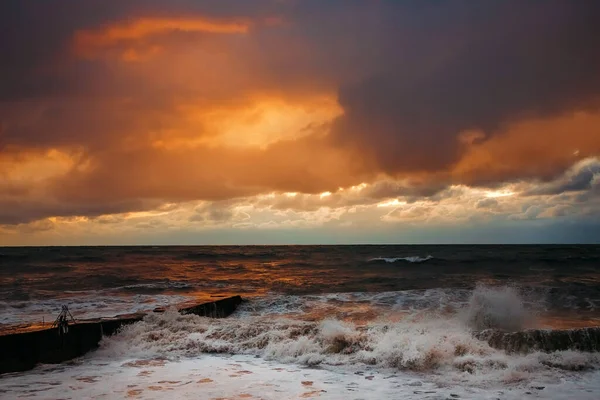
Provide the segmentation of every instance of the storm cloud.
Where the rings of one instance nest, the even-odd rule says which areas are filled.
[[[339,100],[346,113],[335,123],[334,136],[337,142],[371,154],[375,164],[391,174],[409,171],[438,170],[447,168],[461,157],[465,148],[460,139],[461,133],[476,130],[481,134],[473,139],[482,141],[500,132],[511,123],[528,118],[537,118],[578,110],[596,110],[600,99],[600,52],[600,29],[596,22],[600,14],[600,4],[591,1],[577,2],[552,1],[548,2],[488,2],[474,6],[459,2],[432,3],[415,9],[407,5],[390,8],[389,13],[397,13],[396,43],[380,62],[379,71],[354,83],[341,83]],[[596,125],[589,134],[600,135]],[[544,132],[539,132],[539,141],[544,142]]]
[[[599,171],[594,161],[600,152],[600,4],[595,1],[518,1],[454,2],[273,0],[247,1],[91,1],[59,0],[42,2],[7,0],[0,3],[0,75],[0,224],[16,225],[53,217],[90,217],[150,210],[164,204],[196,201],[223,202],[242,198],[255,205],[269,203],[258,195],[297,193],[266,206],[278,211],[317,211],[324,207],[353,207],[397,199],[407,202],[436,201],[465,185],[487,191],[513,184],[525,184],[524,196],[552,196],[592,190]],[[228,220],[232,211],[209,208],[189,218],[195,222]],[[477,198],[477,210],[496,208],[495,199]],[[564,216],[567,204],[553,204],[555,215]],[[408,214],[421,216],[422,204]],[[404,209],[389,215],[408,215]]]

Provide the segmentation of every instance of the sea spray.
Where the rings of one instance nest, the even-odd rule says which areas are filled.
[[[488,329],[492,329],[504,331],[516,331],[524,329],[527,321],[532,317],[531,313],[527,311],[519,294],[515,288],[506,286],[498,287],[478,286],[473,292],[466,309],[462,311],[462,316],[467,326],[476,331]]]
[[[600,305],[598,268],[599,246],[326,246],[248,247],[70,248],[2,249],[4,283],[0,305],[5,322],[31,322],[53,317],[66,298],[76,318],[95,313],[106,316],[133,311],[139,307],[152,310],[159,296],[165,296],[165,306],[174,303],[172,295],[193,298],[235,292],[250,300],[227,320],[213,321],[171,313],[158,314],[103,342],[100,349],[66,365],[44,365],[26,373],[1,377],[0,397],[71,398],[259,398],[277,400],[288,398],[317,398],[421,399],[425,398],[598,400],[600,391],[600,363],[593,328],[577,331],[531,329],[514,332],[504,322],[521,307],[528,314],[521,326],[527,328],[543,327],[578,328],[600,324]],[[494,293],[504,285],[514,285],[511,290],[522,300],[511,308]],[[481,288],[484,297],[476,299],[474,288],[484,282],[494,287]],[[383,255],[387,260],[367,261]],[[495,327],[484,331],[477,330],[482,326]],[[94,257],[102,257],[106,262],[95,262]]]
[[[407,371],[444,373],[459,379],[464,374],[473,374],[489,380],[511,381],[527,379],[531,371],[549,373],[554,369],[587,368],[600,365],[598,355],[580,353],[574,358],[570,352],[557,352],[549,359],[547,354],[511,355],[490,345],[486,339],[473,334],[482,327],[509,330],[522,328],[527,312],[514,288],[482,287],[475,288],[470,300],[464,308],[454,313],[444,313],[438,310],[412,313],[397,321],[390,321],[384,316],[365,324],[360,324],[328,318],[320,321],[309,321],[274,315],[254,316],[217,320],[188,315],[180,315],[172,309],[162,314],[149,315],[143,322],[125,328],[120,335],[105,339],[98,354],[111,358],[118,354],[127,354],[132,357],[178,359],[200,357],[205,354],[251,355],[278,362],[308,365],[369,366]]]

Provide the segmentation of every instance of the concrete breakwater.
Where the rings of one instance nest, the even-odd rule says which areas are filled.
[[[487,341],[490,346],[494,348],[504,350],[509,353],[528,353],[536,351],[549,352],[570,350],[586,352],[600,352],[600,327],[588,327],[584,328],[557,330],[548,330],[536,329],[513,332],[504,332],[493,330],[487,330],[479,332],[474,335],[477,339]]]
[[[76,358],[96,348],[103,336],[115,335],[122,326],[138,322],[144,318],[145,313],[136,313],[108,318],[85,320],[80,320],[75,323],[69,324],[67,333],[61,333],[58,327],[51,328],[34,331],[0,335],[0,374],[5,373],[23,371],[34,368],[38,363],[58,363]],[[217,318],[223,318],[232,314],[243,299],[239,296],[235,296],[180,309],[181,313]]]

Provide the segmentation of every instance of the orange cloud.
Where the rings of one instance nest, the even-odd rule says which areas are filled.
[[[535,178],[548,179],[562,172],[580,159],[600,155],[600,113],[580,112],[572,112],[552,117],[532,119],[512,124],[502,132],[485,141],[470,143],[464,155],[452,170],[453,179],[469,184],[504,181],[509,180]],[[468,136],[477,136],[472,133]]]
[[[61,176],[73,168],[77,161],[77,157],[66,153],[56,149],[47,149],[38,151],[13,148],[1,153],[0,154],[0,180],[6,184],[24,184],[35,185],[46,180],[57,176]]]
[[[461,83],[441,97],[438,83],[427,75],[414,79],[410,70],[372,80],[354,87],[348,84],[371,70],[364,55],[346,63],[345,45],[319,47],[328,37],[304,37],[281,20],[254,16],[243,19],[133,17],[90,27],[67,37],[79,56],[93,60],[71,60],[56,78],[38,82],[42,94],[26,102],[14,101],[0,106],[3,141],[23,147],[22,160],[0,157],[0,174],[9,178],[0,189],[11,202],[0,207],[11,211],[6,221],[27,221],[49,216],[102,215],[120,212],[148,211],[165,202],[224,200],[275,192],[298,192],[268,206],[278,210],[299,209],[316,211],[326,207],[387,205],[382,210],[421,198],[430,198],[452,184],[502,184],[509,180],[550,178],[582,158],[600,154],[600,114],[583,113],[565,114],[516,112],[511,102],[507,112],[493,115],[494,124],[486,124],[488,108],[477,109],[480,118],[470,111],[480,91],[468,91],[479,84],[463,85],[464,79],[443,80]],[[349,199],[342,189],[363,183],[371,184],[379,179],[390,179],[391,185],[372,185]],[[517,116],[536,115],[541,117],[505,125]],[[258,33],[255,27],[281,27]],[[469,106],[446,110],[448,103]],[[503,192],[491,192],[490,198],[502,197]],[[403,81],[416,83],[406,91]],[[445,98],[458,93],[456,103]],[[481,202],[481,210],[493,202]]]
[[[323,94],[294,98],[283,98],[265,93],[253,95],[246,99],[238,100],[231,104],[203,104],[196,100],[178,107],[183,121],[187,124],[179,134],[172,132],[167,138],[163,137],[153,144],[164,147],[195,146],[201,144],[231,147],[265,147],[278,141],[298,138],[312,134],[341,114],[342,110],[337,103],[334,94]],[[205,136],[184,134],[193,126],[202,127],[200,131],[209,132]]]
[[[75,33],[74,42],[75,51],[79,56],[93,58],[101,49],[108,49],[120,44],[134,42],[155,36],[163,35],[175,32],[198,32],[222,34],[246,34],[250,28],[250,22],[244,19],[222,20],[203,17],[187,18],[158,18],[146,17],[136,19],[132,21],[122,21],[96,29],[79,30]],[[139,59],[139,50],[130,48],[125,50],[123,56],[125,60]],[[150,46],[150,52],[156,52],[157,46]]]

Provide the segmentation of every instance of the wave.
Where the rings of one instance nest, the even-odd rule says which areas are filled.
[[[182,315],[172,311],[163,314],[152,314],[143,321],[124,329],[120,335],[104,339],[99,353],[110,358],[125,354],[129,357],[177,359],[183,357],[197,357],[203,354],[236,354],[251,355],[286,363],[300,363],[308,366],[325,365],[361,365],[412,371],[456,374],[497,375],[521,373],[526,376],[530,373],[552,369],[573,370],[591,369],[600,366],[600,358],[597,353],[562,352],[546,353],[537,352],[523,356],[514,356],[493,347],[485,340],[480,340],[455,321],[441,318],[413,319],[394,324],[382,323],[362,327],[338,320],[326,320],[319,322],[305,322],[286,319],[213,320],[189,315]]]
[[[532,317],[531,313],[526,310],[522,299],[516,289],[511,287],[502,287],[492,288],[481,286],[475,289],[472,294],[468,306],[462,314],[464,321],[472,330],[479,331],[489,329],[495,329],[501,331],[517,331],[523,329],[527,321]]]
[[[600,354],[570,351],[544,353],[534,346],[529,348],[530,354],[520,355],[510,354],[492,340],[493,332],[511,335],[503,331],[523,328],[528,319],[516,292],[510,289],[480,287],[473,293],[473,297],[465,308],[454,313],[434,312],[418,312],[395,321],[384,318],[363,324],[336,319],[310,320],[293,319],[289,315],[243,316],[217,320],[189,315],[181,315],[172,309],[162,314],[150,314],[143,321],[127,327],[118,335],[103,339],[99,353],[110,358],[123,354],[133,357],[150,358],[162,357],[166,358],[197,357],[202,354],[228,354],[251,355],[286,363],[298,363],[310,366],[323,365],[360,365],[414,371],[429,371],[456,375],[457,379],[467,374],[504,379],[527,379],[528,374],[541,371],[549,373],[556,369],[579,370],[600,367]],[[477,330],[487,326],[487,337]],[[569,346],[556,349],[567,350]],[[589,340],[598,340],[597,335]]]
[[[438,288],[397,291],[375,292],[350,292],[300,295],[292,295],[272,294],[265,296],[256,297],[245,303],[237,310],[235,316],[240,318],[272,315],[277,316],[285,315],[308,320],[322,319],[323,316],[348,320],[359,319],[364,319],[363,317],[394,314],[419,312],[427,310],[437,310],[441,312],[460,309],[467,305],[472,292],[468,289],[450,288]]]
[[[110,290],[119,291],[133,292],[137,294],[158,293],[166,291],[188,291],[192,290],[196,287],[186,282],[176,281],[170,281],[166,280],[168,281],[164,281],[149,283],[144,283],[134,284],[117,287]]]
[[[403,261],[411,263],[420,263],[428,261],[435,258],[430,255],[425,256],[427,257],[414,256],[402,257],[380,257],[372,258],[367,261],[372,262],[379,262],[394,263],[399,261]]]

